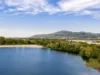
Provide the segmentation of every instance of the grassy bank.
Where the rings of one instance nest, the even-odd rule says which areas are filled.
[[[91,59],[93,58],[89,59],[89,61],[86,61],[86,65],[90,67],[92,67],[99,70],[100,72],[100,61],[99,63],[97,59]]]

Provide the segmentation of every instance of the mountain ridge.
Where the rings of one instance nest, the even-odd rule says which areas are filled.
[[[69,31],[65,30],[60,30],[62,31],[53,32],[55,33],[45,34],[41,34],[32,36],[31,38],[42,38],[55,39],[62,39],[73,38],[77,38],[81,39],[82,38],[89,39],[96,38],[100,38],[100,33],[98,33],[86,32],[82,31],[78,32]]]

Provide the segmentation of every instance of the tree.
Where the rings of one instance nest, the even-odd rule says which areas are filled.
[[[83,57],[85,57],[85,49],[82,45],[80,48],[80,55]]]
[[[5,43],[5,38],[4,37],[0,37],[0,45],[6,44]]]
[[[93,48],[89,46],[88,45],[85,49],[85,53],[86,57],[90,58],[93,51]]]
[[[100,62],[100,54],[98,57],[98,61]]]

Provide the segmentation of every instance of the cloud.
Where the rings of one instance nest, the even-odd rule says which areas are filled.
[[[47,0],[5,0],[5,4],[9,7],[13,7],[13,9],[9,9],[6,11],[10,12],[15,11],[19,12],[23,12],[27,14],[37,14],[43,12],[49,12],[47,13],[51,14],[59,12],[59,11],[58,7],[55,7],[49,4]]]
[[[67,11],[71,11],[75,12],[85,10],[83,9],[93,8],[100,5],[100,0],[94,0],[96,1],[92,0],[63,0],[59,2],[59,5],[62,10],[62,11],[66,12]]]
[[[3,9],[2,1],[0,1],[0,9]]]
[[[84,15],[92,15],[94,19],[95,18],[98,18],[96,19],[100,18],[100,11],[92,11],[86,10],[81,13],[79,14]]]
[[[4,9],[4,11],[9,12],[18,12],[26,14],[35,14],[33,15],[38,14],[44,12],[51,14],[62,13],[67,14],[71,14],[71,13],[75,14],[79,14],[90,15],[94,17],[98,17],[99,14],[98,14],[100,11],[100,0],[61,0],[55,1],[57,3],[53,3],[57,5],[54,5],[49,2],[49,0],[4,0],[4,6],[2,3],[2,7],[6,7],[6,9]],[[1,6],[1,1],[0,4]]]
[[[100,0],[63,0],[58,3],[61,10],[61,12],[68,13],[82,14],[87,15],[92,15],[94,17],[98,17],[99,16],[100,17],[98,13],[100,12]],[[98,10],[97,11],[97,9],[98,9]]]

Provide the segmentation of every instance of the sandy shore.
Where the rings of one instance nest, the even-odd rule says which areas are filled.
[[[38,48],[43,48],[43,46],[37,45],[0,45],[0,48],[9,47],[7,48],[16,47],[25,47]]]

